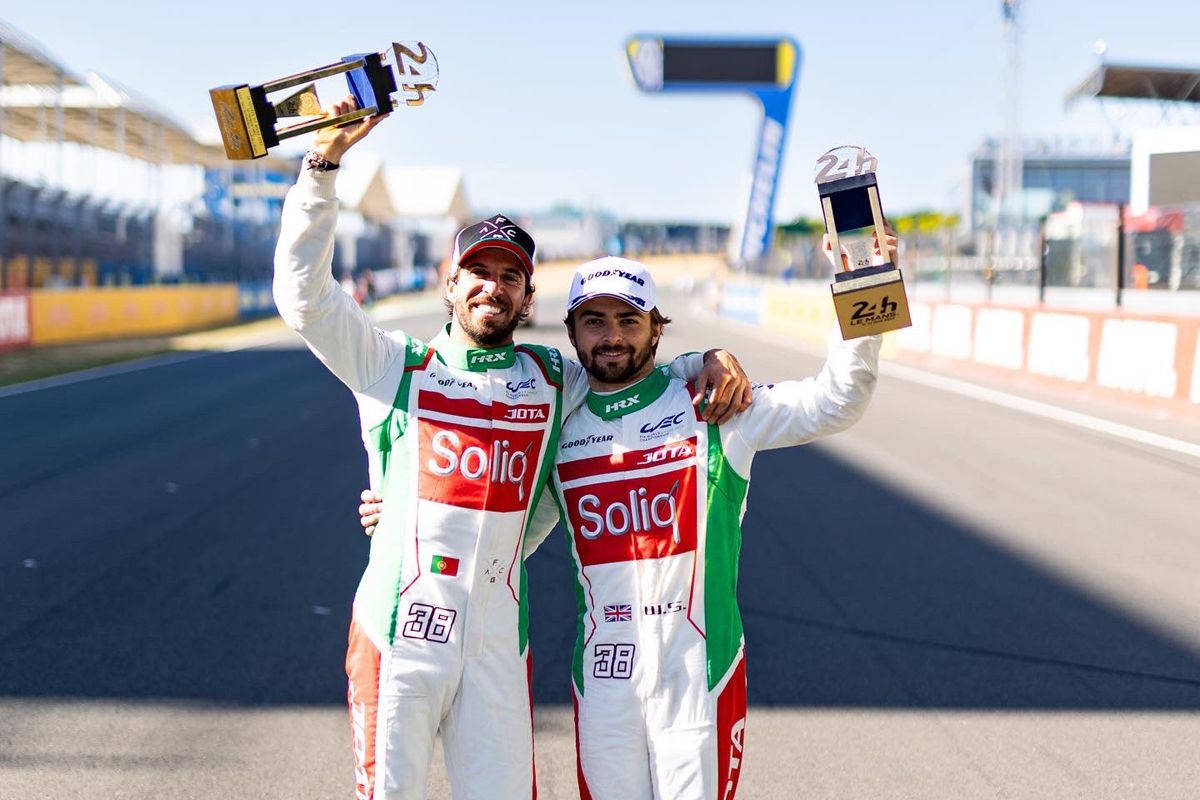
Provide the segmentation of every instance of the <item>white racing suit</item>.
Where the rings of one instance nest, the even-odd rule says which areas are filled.
[[[532,510],[547,481],[563,415],[582,401],[588,386],[581,367],[552,348],[529,346],[472,349],[453,342],[445,330],[428,344],[399,332],[381,332],[333,280],[331,266],[337,210],[333,172],[303,171],[286,198],[275,262],[274,295],[282,317],[356,396],[372,486],[384,494],[386,510],[373,537],[368,564],[356,593],[346,661],[358,797],[364,800],[423,799],[435,733],[442,731],[447,768],[455,799],[503,800],[536,797],[533,760],[525,575],[521,554],[527,530],[548,531],[554,517],[533,522]],[[678,358],[671,367],[695,378],[703,362],[698,354]]]
[[[757,450],[801,444],[848,427],[864,414],[876,382],[879,336],[844,342],[834,332],[826,365],[816,378],[756,387],[751,407],[721,427],[704,423],[691,405],[689,386],[657,369],[639,383],[612,395],[593,394],[564,424],[555,465],[554,494],[561,506],[576,567],[579,620],[573,668],[580,791],[584,800],[731,800],[736,792],[744,742],[746,692],[742,626],[735,595],[743,516],[752,460]]]

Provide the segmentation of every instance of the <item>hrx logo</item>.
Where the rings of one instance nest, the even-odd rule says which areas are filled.
[[[623,410],[637,406],[640,402],[640,395],[632,395],[632,396],[605,405],[605,413],[610,413],[614,411]]]
[[[493,353],[472,353],[469,357],[468,362],[470,366],[484,365],[504,362],[506,359],[506,354],[503,352],[497,352]]]

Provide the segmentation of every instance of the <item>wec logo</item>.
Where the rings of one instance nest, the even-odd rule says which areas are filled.
[[[633,396],[617,401],[605,405],[605,413],[632,408],[640,404],[640,395],[633,395]]]
[[[644,434],[651,434],[682,423],[686,412],[681,412],[675,415],[666,417],[653,424],[648,423],[641,426],[640,431]]]
[[[515,383],[510,381],[506,383],[506,388],[509,394],[515,396],[519,394],[524,390],[533,390],[535,387],[535,378],[531,377],[522,381]]]

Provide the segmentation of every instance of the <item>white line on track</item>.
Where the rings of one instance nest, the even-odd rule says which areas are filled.
[[[889,361],[881,361],[881,373],[939,390],[945,391],[1098,433],[1200,459],[1200,445],[1138,428],[974,384],[969,382]],[[787,338],[785,335],[772,333],[755,326],[730,320],[705,311],[713,318],[742,332],[776,345],[782,343],[794,350],[823,359],[826,355],[825,350],[809,343]]]
[[[128,360],[113,364],[84,369],[57,376],[48,377],[15,384],[8,387],[0,388],[0,399],[4,398],[88,381],[187,361],[206,356],[219,351],[191,351],[179,353],[167,353]]]
[[[977,385],[964,381],[892,362],[883,362],[880,370],[885,374],[937,389],[946,391],[1088,430],[1200,459],[1200,445],[1155,433],[1138,428]]]

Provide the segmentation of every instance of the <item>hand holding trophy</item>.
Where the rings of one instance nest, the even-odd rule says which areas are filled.
[[[876,176],[877,160],[864,147],[842,146],[828,151],[818,159],[816,181],[821,199],[824,219],[835,262],[840,268],[836,273],[831,289],[842,335],[845,340],[910,327],[911,321],[901,271],[889,256],[886,224],[880,204]]]
[[[436,58],[423,42],[393,42],[394,68],[387,63],[388,52],[347,55],[338,62],[258,85],[230,85],[214,88],[210,92],[227,157],[235,161],[262,157],[282,140],[328,127],[344,125],[367,117],[386,115],[402,103],[413,106],[423,104],[425,92],[436,90],[439,74]],[[323,116],[314,81],[344,73],[357,108],[331,116]],[[282,118],[308,116],[320,118],[279,128],[275,124]],[[303,87],[278,102],[271,102],[266,95],[295,87]],[[400,98],[392,98],[399,89]]]

